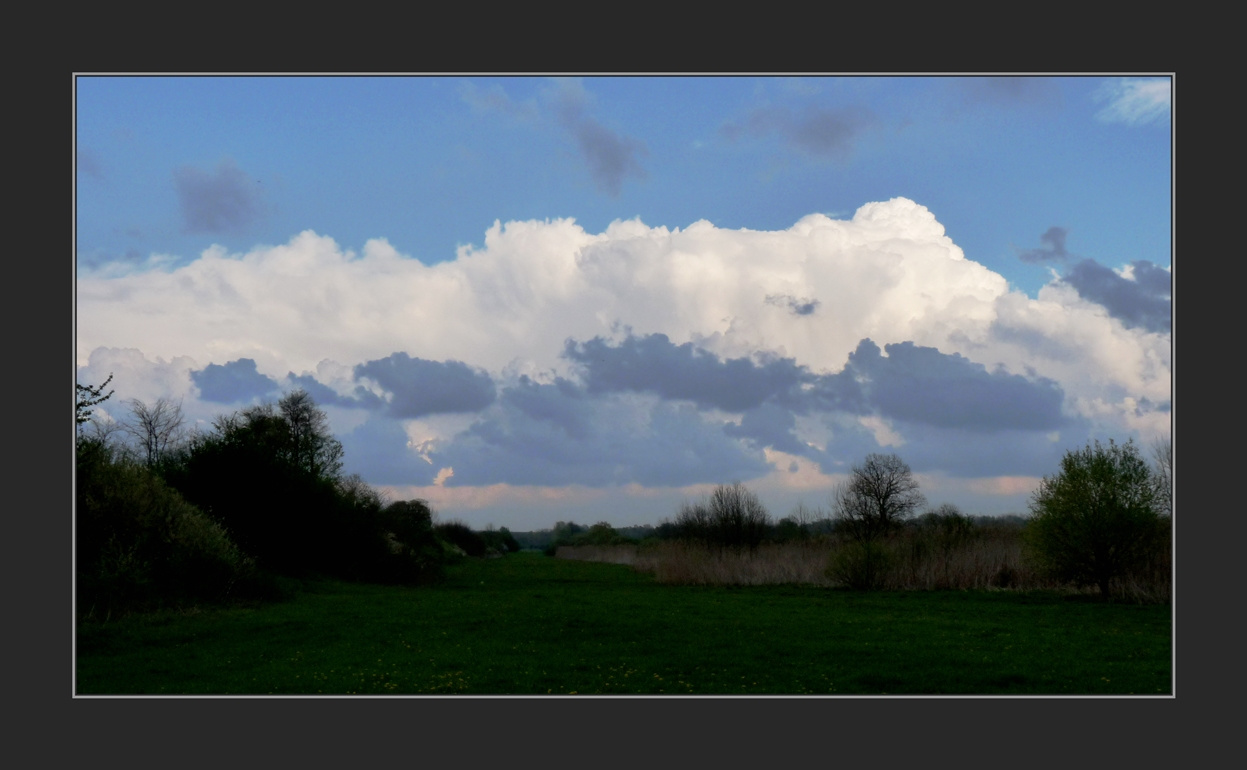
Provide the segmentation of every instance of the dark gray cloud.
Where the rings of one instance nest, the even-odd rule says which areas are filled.
[[[791,295],[768,295],[765,299],[765,303],[782,307],[787,307],[792,314],[800,316],[811,315],[815,312],[821,303],[818,299],[804,298],[799,299]]]
[[[568,339],[565,345],[564,357],[581,365],[586,386],[590,393],[605,393],[621,391],[652,392],[665,399],[688,400],[704,407],[740,412],[756,407],[772,397],[780,397],[814,378],[805,367],[798,366],[793,359],[777,358],[756,362],[748,358],[722,359],[689,343],[676,346],[664,334],[653,334],[640,338],[630,335],[617,345],[611,345],[599,337],[581,344]]]
[[[1032,263],[1038,263],[1051,260],[1063,260],[1071,256],[1066,250],[1065,243],[1068,232],[1066,228],[1052,226],[1040,238],[1041,245],[1038,249],[1019,250],[1018,256],[1023,262]]]
[[[435,413],[461,413],[478,411],[490,405],[496,398],[496,389],[492,379],[487,373],[457,361],[438,362],[412,357],[402,352],[397,352],[386,358],[371,361],[354,367],[354,375],[357,380],[363,377],[371,378],[392,396],[386,407],[389,414],[402,418],[414,418]],[[362,388],[357,388],[357,396],[364,405],[375,407],[380,406],[380,401]]]
[[[751,450],[723,432],[721,424],[706,421],[693,405],[658,402],[646,408],[624,403],[618,395],[592,396],[553,386],[539,391],[543,407],[533,411],[533,402],[512,398],[505,390],[496,407],[472,427],[429,453],[435,467],[453,467],[454,475],[446,481],[447,486],[505,483],[517,485],[574,485],[601,486],[634,483],[650,486],[680,486],[697,483],[718,483],[737,478],[755,478],[770,470],[760,450]],[[594,421],[584,423],[580,431],[567,432],[565,415],[582,407],[573,402],[588,398]],[[533,395],[531,384],[520,387]],[[560,399],[574,403],[557,406]]]
[[[794,431],[796,423],[795,416],[792,410],[774,403],[767,403],[743,413],[740,424],[730,423],[723,427],[727,435],[745,439],[758,449],[767,447],[790,454],[812,456],[811,448],[796,438]]]
[[[1066,423],[1061,410],[1064,394],[1057,382],[1044,378],[1030,378],[1001,371],[988,372],[985,367],[957,354],[945,354],[936,349],[907,342],[886,345],[887,358],[873,341],[866,338],[850,356],[846,369],[861,385],[868,403],[888,417],[909,422],[979,432],[998,432],[1008,430],[1052,430]]]
[[[779,135],[789,146],[814,157],[830,159],[845,159],[851,151],[857,138],[875,122],[872,116],[863,110],[851,108],[837,109],[809,107],[798,115],[786,106],[756,108],[742,123],[726,123],[721,130],[722,135],[730,141],[737,141],[743,137],[760,138],[773,134]]]
[[[1061,459],[1068,446],[1067,438],[1053,442],[1045,432],[1022,430],[1004,430],[992,434],[974,433],[961,430],[930,425],[911,425],[905,432],[906,444],[896,449],[916,472],[937,471],[954,478],[981,478],[995,476],[1044,476],[1059,468]],[[1081,425],[1068,427],[1071,435],[1086,427]]]
[[[1132,262],[1133,281],[1090,259],[1086,259],[1077,264],[1060,279],[1074,288],[1082,298],[1103,306],[1111,316],[1123,322],[1126,326],[1142,328],[1152,332],[1169,332],[1171,328],[1171,277],[1170,272],[1145,260]]]
[[[270,377],[258,373],[256,362],[248,358],[241,358],[222,365],[210,364],[202,370],[190,372],[191,379],[200,391],[202,400],[212,402],[226,404],[245,402],[263,398],[281,389],[278,383]]]
[[[644,142],[618,134],[587,114],[588,95],[577,81],[564,81],[554,93],[555,111],[560,124],[572,135],[593,180],[599,190],[613,197],[619,196],[626,178],[646,179],[647,175],[639,160],[649,154]]]
[[[181,206],[185,232],[193,234],[245,234],[262,221],[268,214],[259,183],[228,158],[220,162],[214,171],[205,171],[189,165],[181,167],[174,172],[174,183]]]
[[[344,449],[343,469],[346,474],[357,473],[375,484],[424,486],[432,483],[438,470],[409,446],[409,439],[401,423],[385,416],[375,415],[348,433],[340,436]]]
[[[371,402],[361,402],[360,399],[342,396],[310,375],[296,375],[290,371],[287,376],[293,388],[301,388],[307,392],[318,405],[330,405],[348,407],[368,406]],[[374,394],[368,393],[367,395],[375,398]]]
[[[569,438],[584,439],[589,435],[594,416],[593,411],[581,387],[559,376],[552,385],[537,383],[526,375],[520,377],[518,383],[502,392],[501,399],[504,405],[517,410],[531,419],[559,427]]]

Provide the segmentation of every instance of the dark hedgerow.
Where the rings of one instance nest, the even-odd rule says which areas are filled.
[[[117,455],[102,442],[84,439],[77,446],[76,512],[77,600],[79,611],[88,617],[172,603],[221,600],[246,595],[259,584],[255,562],[242,552],[223,527],[192,505],[144,465]]]
[[[456,520],[436,524],[434,528],[435,533],[444,540],[459,548],[467,555],[473,557],[482,557],[486,555],[488,547],[484,537],[470,528],[467,524]]]

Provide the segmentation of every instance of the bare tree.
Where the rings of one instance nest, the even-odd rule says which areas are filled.
[[[771,524],[770,516],[758,497],[741,482],[718,485],[708,497],[696,503],[683,503],[674,523],[680,538],[701,543],[709,547],[724,547],[756,549],[765,537]]]
[[[76,425],[80,426],[90,421],[92,417],[92,408],[108,399],[113,395],[114,391],[110,390],[105,395],[104,390],[113,379],[112,373],[100,386],[91,386],[79,384],[75,386]]]
[[[178,445],[185,436],[184,426],[185,422],[180,401],[176,403],[163,397],[149,405],[138,399],[133,399],[128,402],[131,410],[131,419],[121,424],[121,430],[135,441],[140,459],[149,466],[155,465],[165,456],[168,451]]]
[[[870,454],[863,463],[854,466],[848,479],[837,486],[832,496],[832,507],[839,526],[857,540],[867,542],[874,541],[898,527],[926,503],[908,465],[897,455]]]
[[[1163,515],[1171,515],[1173,510],[1172,505],[1173,477],[1172,444],[1170,440],[1158,438],[1154,440],[1151,446],[1153,461],[1153,473],[1158,511]]]

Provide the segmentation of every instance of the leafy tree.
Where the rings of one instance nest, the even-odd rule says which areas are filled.
[[[908,465],[896,454],[871,454],[861,464],[853,466],[849,478],[837,486],[832,498],[832,505],[838,528],[860,542],[872,542],[893,532],[926,503]]]
[[[1161,515],[1168,516],[1172,515],[1173,462],[1172,457],[1172,441],[1158,439],[1152,443],[1153,473],[1158,511]]]
[[[282,397],[278,404],[279,412],[286,422],[289,430],[289,456],[294,465],[318,476],[336,477],[341,472],[343,451],[342,445],[329,431],[328,417],[322,409],[318,408],[306,390],[298,389]]]
[[[186,498],[225,525],[241,547],[267,569],[289,573],[320,571],[348,578],[366,578],[389,553],[380,520],[382,501],[361,479],[340,477],[341,446],[328,431],[327,420],[309,397],[283,398],[277,409],[271,404],[252,407],[217,419],[211,432],[195,438],[162,472]]]
[[[1106,447],[1098,441],[1082,449],[1067,452],[1062,460],[1060,473],[1044,478],[1029,504],[1032,516],[1026,531],[1027,542],[1033,556],[1044,570],[1058,579],[1082,585],[1096,585],[1102,596],[1107,596],[1114,580],[1146,565],[1159,532],[1155,482],[1151,472],[1132,441],[1120,446],[1111,440]]]

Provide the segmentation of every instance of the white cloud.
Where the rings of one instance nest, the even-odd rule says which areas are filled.
[[[783,231],[725,230],[703,220],[678,229],[649,226],[638,220],[615,221],[603,233],[589,233],[569,219],[494,223],[479,246],[461,248],[455,259],[429,266],[399,253],[383,239],[368,241],[359,255],[310,230],[281,245],[233,255],[216,246],[180,266],[163,261],[124,271],[82,270],[77,281],[79,381],[96,383],[114,370],[128,397],[194,396],[188,372],[246,357],[255,360],[258,372],[284,384],[288,373],[309,373],[344,397],[358,384],[352,367],[400,352],[432,362],[457,361],[486,370],[503,389],[525,375],[548,384],[556,374],[574,378],[572,363],[562,358],[565,341],[664,333],[673,345],[693,343],[727,359],[777,353],[816,373],[838,372],[864,338],[881,347],[906,341],[1009,373],[1053,379],[1065,392],[1065,412],[1107,432],[1156,432],[1169,415],[1171,355],[1169,335],[1129,328],[1057,281],[1032,298],[1009,290],[1006,279],[966,257],[929,210],[905,198],[864,205],[847,221],[813,213]],[[418,488],[447,505],[490,505],[519,486],[465,488],[474,471],[461,460],[430,467],[428,454],[463,434],[484,413],[410,420],[391,432],[411,455],[393,468],[395,479],[420,472],[442,482]],[[904,423],[813,414],[799,416],[797,438],[837,462],[855,460],[864,440],[929,457],[924,438]],[[574,402],[594,411],[595,429],[627,435],[625,399]],[[821,475],[808,459],[791,460],[770,448],[766,457],[783,459],[768,484],[808,485]],[[715,416],[706,412],[688,423],[687,436],[716,436]],[[371,436],[392,435],[373,423],[359,433],[357,459],[366,456]],[[215,415],[220,406],[188,404],[188,409]],[[775,297],[800,298],[800,314]],[[361,427],[362,411],[347,428],[334,424],[339,433]],[[560,501],[599,499],[584,490]]]
[[[1087,396],[1111,384],[1158,401],[1168,398],[1169,337],[1126,329],[1068,287],[1050,285],[1034,300],[1008,290],[1005,278],[966,258],[929,210],[905,198],[865,205],[847,222],[814,213],[782,231],[724,230],[702,220],[675,231],[634,220],[614,222],[601,234],[589,234],[571,220],[494,223],[480,247],[461,247],[457,259],[430,266],[399,254],[385,240],[369,240],[360,255],[340,248],[332,239],[306,231],[284,245],[233,255],[216,246],[181,267],[121,273],[83,272],[78,279],[78,356],[80,366],[97,347],[125,347],[170,360],[187,355],[200,367],[244,357],[255,359],[259,373],[281,380],[288,372],[324,371],[389,356],[398,351],[433,361],[458,360],[498,375],[567,370],[560,357],[563,340],[610,336],[628,327],[636,334],[664,333],[677,345],[692,341],[722,356],[740,357],[763,351],[779,352],[816,371],[838,371],[861,340],[868,337],[880,345],[907,340],[1021,374],[1029,368]],[[767,299],[781,294],[818,301],[815,312],[797,315]]]
[[[1119,122],[1135,125],[1163,121],[1169,117],[1171,106],[1171,81],[1167,78],[1120,78],[1106,81],[1094,94],[1096,100],[1108,102],[1095,116],[1099,119],[1106,122]]]

